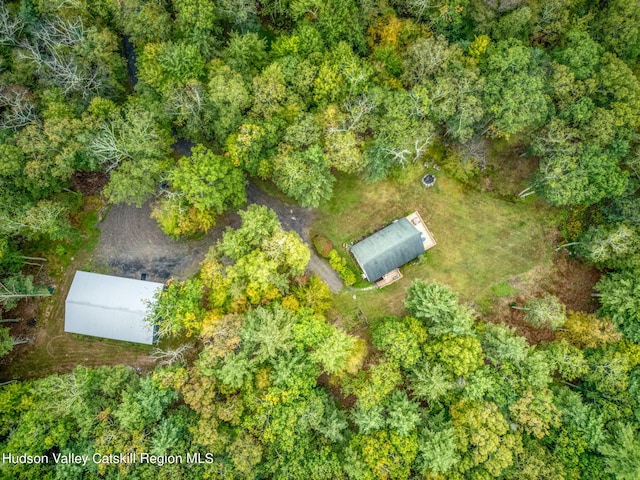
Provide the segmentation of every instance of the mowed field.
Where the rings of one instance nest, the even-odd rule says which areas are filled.
[[[429,171],[437,176],[436,185],[426,190],[419,181],[427,171],[422,165],[413,165],[402,180],[387,180],[369,185],[353,176],[339,175],[332,200],[321,206],[311,234],[320,234],[329,238],[340,253],[349,259],[353,268],[358,269],[342,244],[356,241],[390,222],[415,210],[419,211],[437,241],[437,245],[419,258],[401,269],[404,278],[392,285],[381,290],[355,291],[344,291],[336,297],[334,306],[337,314],[348,314],[359,309],[369,318],[387,314],[403,314],[404,291],[415,278],[448,284],[465,302],[478,301],[490,294],[492,285],[514,279],[536,267],[551,267],[555,231],[551,211],[542,201],[506,201],[481,192],[466,188],[442,172]]]

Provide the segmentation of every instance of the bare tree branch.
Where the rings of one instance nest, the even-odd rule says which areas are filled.
[[[122,140],[116,130],[113,122],[104,122],[101,126],[99,131],[91,143],[91,149],[93,153],[105,167],[107,172],[117,167],[123,160],[132,158],[125,149],[121,148]]]
[[[0,87],[0,107],[4,107],[0,119],[0,127],[16,130],[32,123],[37,120],[36,108],[31,99],[31,95],[26,89],[16,88],[12,88],[8,87]]]
[[[177,362],[184,362],[184,355],[194,347],[190,344],[186,344],[174,349],[162,350],[158,348],[151,353],[151,357],[157,361],[159,366],[166,365],[171,365]]]
[[[12,46],[16,45],[20,33],[24,27],[24,23],[20,16],[11,17],[7,7],[3,4],[0,4],[0,45],[7,45]]]

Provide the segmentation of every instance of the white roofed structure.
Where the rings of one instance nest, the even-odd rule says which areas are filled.
[[[152,345],[155,341],[154,328],[145,320],[156,293],[165,286],[158,283],[81,271],[77,271],[66,299],[64,332],[67,332]]]

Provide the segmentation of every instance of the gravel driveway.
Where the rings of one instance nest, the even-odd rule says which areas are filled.
[[[140,208],[123,204],[113,205],[107,216],[99,226],[101,233],[99,244],[94,252],[94,263],[113,274],[138,279],[142,273],[146,273],[149,280],[163,282],[172,277],[183,279],[190,277],[196,273],[210,246],[214,244],[228,225],[238,227],[241,221],[237,215],[228,214],[219,218],[218,224],[210,230],[208,234],[196,240],[172,240],[159,229],[155,220],[150,217],[150,202]]]
[[[108,273],[133,278],[140,278],[142,273],[146,273],[149,280],[163,282],[172,277],[185,279],[195,274],[210,247],[219,239],[227,226],[238,227],[240,222],[238,214],[226,214],[220,217],[217,224],[204,236],[195,240],[172,240],[159,229],[155,220],[150,218],[151,204],[147,203],[141,208],[120,204],[112,206],[107,216],[100,225],[101,235],[99,243],[94,253],[94,261],[98,269]],[[299,233],[305,242],[309,243],[308,229],[313,217],[313,211],[294,205],[289,205],[262,191],[250,182],[247,187],[248,203],[254,203],[268,206],[276,212],[284,229],[294,230]],[[334,293],[340,291],[343,286],[341,280],[325,261],[317,255],[310,244],[311,255],[308,270],[321,276]]]

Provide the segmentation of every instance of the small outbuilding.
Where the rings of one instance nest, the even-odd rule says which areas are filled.
[[[435,240],[417,211],[405,217],[397,220],[386,227],[356,244],[351,248],[351,252],[362,270],[366,279],[373,282],[382,279],[378,286],[384,286],[402,277],[398,268],[414,259],[436,244]]]
[[[73,333],[146,344],[152,344],[157,340],[155,330],[146,319],[157,292],[163,288],[164,284],[81,271],[77,271],[66,299],[64,332]]]

